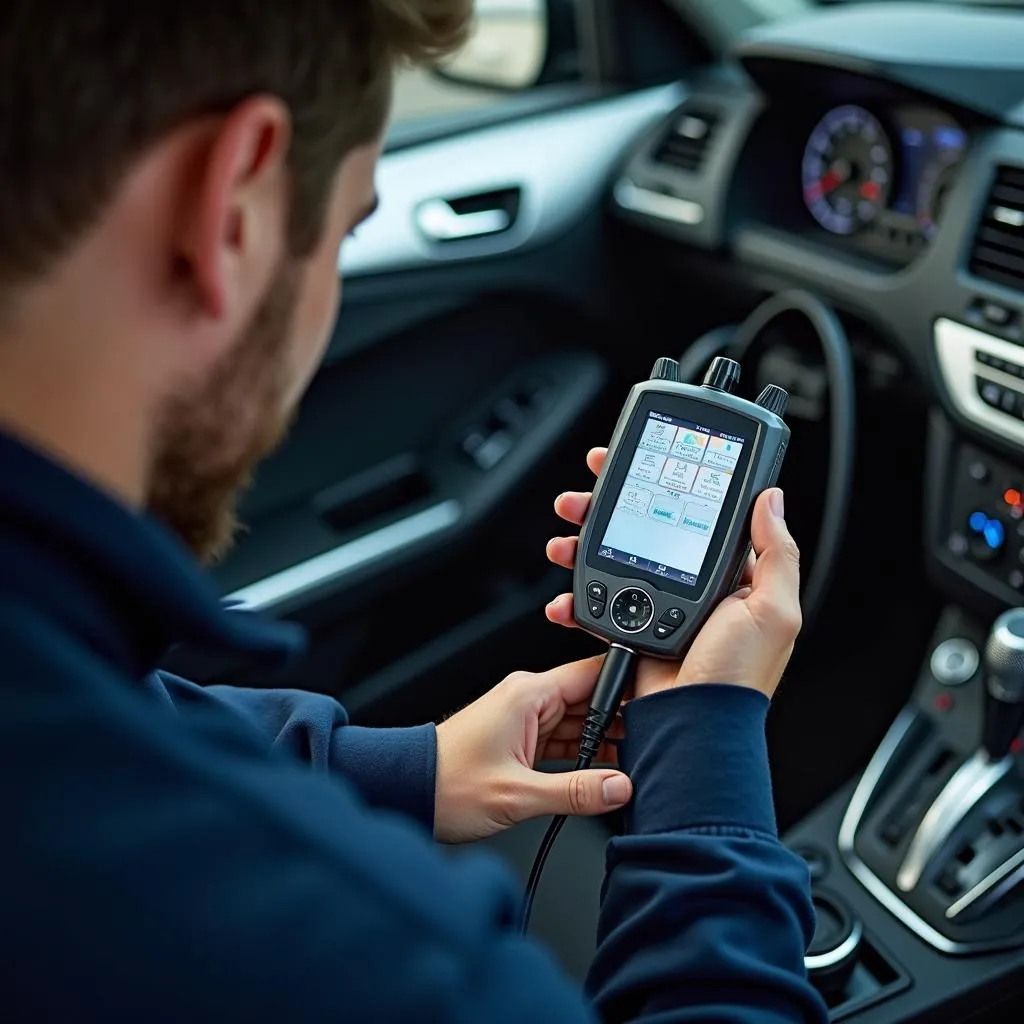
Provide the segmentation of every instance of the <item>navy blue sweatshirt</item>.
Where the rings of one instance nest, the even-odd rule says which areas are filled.
[[[621,762],[636,784],[627,835],[610,842],[597,951],[584,994],[563,977],[544,950],[514,932],[520,893],[499,863],[482,854],[445,855],[433,845],[435,728],[378,731],[350,727],[339,703],[317,695],[198,686],[154,672],[170,643],[185,642],[265,660],[285,658],[302,644],[295,627],[224,610],[212,585],[166,532],[19,443],[0,434],[0,773],[4,826],[0,858],[0,1002],[5,1020],[229,1022],[578,1022],[594,1020],[787,1022],[825,1019],[825,1010],[803,975],[802,954],[813,927],[806,869],[776,839],[763,730],[767,701],[755,692],[725,686],[684,689],[629,705]]]

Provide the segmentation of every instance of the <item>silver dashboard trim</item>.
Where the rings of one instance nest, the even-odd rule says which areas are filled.
[[[855,851],[856,833],[867,810],[872,796],[892,758],[904,741],[917,716],[908,708],[904,708],[898,715],[877,749],[858,783],[842,820],[838,837],[838,850],[849,871],[881,905],[908,929],[937,950],[950,954],[970,952],[970,948],[946,938],[914,912],[867,867]]]
[[[897,873],[896,882],[902,891],[909,892],[917,886],[933,859],[967,815],[1010,770],[1014,762],[1009,756],[994,762],[985,751],[979,751],[966,760],[948,781],[924,815],[911,842],[904,860]]]
[[[453,499],[438,504],[359,537],[240,589],[228,595],[224,600],[243,610],[268,612],[330,584],[339,584],[346,575],[367,564],[397,552],[406,547],[440,533],[458,523],[462,515],[461,505]]]
[[[617,203],[621,208],[660,219],[691,226],[695,226],[703,222],[705,215],[704,206],[694,201],[680,198],[637,186],[627,179],[623,179],[615,187],[614,196]]]
[[[1014,385],[1024,391],[1024,382],[989,369],[976,361],[975,354],[981,352],[1019,364],[1024,364],[1024,348],[1013,343],[952,320],[941,318],[934,324],[934,342],[940,370],[948,392],[958,411],[970,421],[1008,440],[1013,440],[1024,446],[1024,421],[985,404],[976,392],[975,377],[979,376]]]
[[[916,718],[916,713],[905,707],[898,715],[876,750],[855,789],[842,821],[838,837],[838,846],[842,854],[853,853],[857,829],[866,812],[871,798],[880,781],[889,762],[903,742]]]
[[[1024,877],[1024,848],[990,873],[951,905],[946,912],[947,919],[954,920],[961,914],[980,902],[979,911],[993,905],[1020,882]]]
[[[938,951],[948,954],[965,954],[979,951],[978,947],[971,946],[948,939],[926,922],[898,898],[855,854],[845,860],[851,872],[879,903],[907,928]]]
[[[898,715],[877,749],[855,789],[840,826],[837,845],[843,862],[851,873],[879,904],[910,931],[939,952],[951,955],[961,955],[1017,948],[1021,943],[1011,940],[986,943],[963,943],[949,939],[926,922],[900,899],[899,895],[888,888],[857,855],[855,848],[856,834],[870,803],[871,797],[890,762],[905,739],[917,716],[910,708],[904,708]]]
[[[378,212],[340,249],[339,270],[348,278],[492,256],[544,243],[560,236],[597,205],[629,142],[685,100],[686,87],[674,83],[472,131],[382,155],[376,176],[381,202]],[[425,202],[498,192],[508,189],[520,189],[520,204],[515,222],[503,233],[436,244],[423,236],[417,224],[417,212]]]

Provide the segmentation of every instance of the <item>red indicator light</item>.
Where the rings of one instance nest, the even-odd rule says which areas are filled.
[[[1016,506],[1022,503],[1022,495],[1020,491],[1016,489],[1010,488],[1004,492],[1003,499],[1006,504],[1010,506]]]
[[[1010,753],[1015,756],[1020,753],[1023,745],[1021,739],[1017,737],[1012,743],[1010,749]]]
[[[954,700],[949,694],[941,693],[934,697],[933,706],[937,712],[946,713],[952,710],[954,706]]]
[[[860,195],[865,199],[873,202],[879,199],[880,195],[880,188],[878,184],[872,181],[867,181],[860,186]]]

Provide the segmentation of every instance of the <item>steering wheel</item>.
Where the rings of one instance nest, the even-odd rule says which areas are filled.
[[[680,357],[680,380],[697,382],[712,358],[725,354],[742,363],[773,323],[782,316],[795,313],[804,317],[816,336],[823,352],[829,393],[829,454],[824,501],[817,545],[803,589],[802,599],[805,627],[810,624],[820,611],[837,567],[852,493],[855,464],[856,404],[855,376],[849,340],[835,312],[814,295],[802,290],[789,290],[774,295],[756,308],[742,324],[719,327],[699,338]]]

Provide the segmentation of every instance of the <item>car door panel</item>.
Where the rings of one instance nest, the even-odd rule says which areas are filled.
[[[682,87],[673,84],[557,111],[541,118],[523,120],[384,155],[377,175],[381,204],[376,214],[343,249],[339,267],[347,279],[443,263],[474,261],[522,249],[536,248],[558,236],[600,202],[602,190],[621,157],[623,141],[668,112],[682,100]],[[517,214],[506,231],[442,244],[431,241],[420,229],[417,211],[426,203],[488,194],[512,188],[522,195]]]

